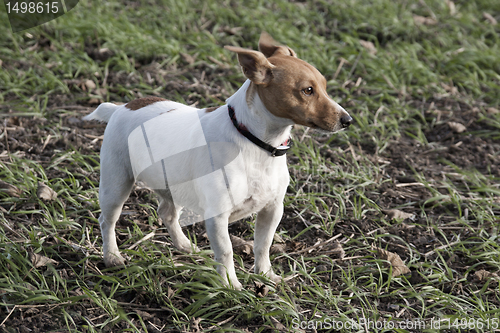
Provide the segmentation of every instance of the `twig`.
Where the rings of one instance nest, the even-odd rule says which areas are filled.
[[[424,257],[427,257],[433,254],[438,250],[441,250],[446,248],[449,247],[453,246],[461,242],[461,240],[457,240],[457,241],[440,246],[424,254]]]
[[[87,257],[88,255],[89,251],[90,253],[99,255],[101,254],[99,250],[80,245],[73,242],[60,237],[57,238],[61,240],[65,243],[70,246],[74,249],[82,251]]]
[[[347,60],[342,57],[340,58],[340,62],[335,73],[333,77],[333,80],[337,80],[336,79],[340,72],[343,66],[347,61]]]
[[[128,250],[132,250],[140,244],[145,241],[151,238],[155,235],[155,232],[153,231],[145,236],[141,239],[129,247]]]
[[[43,144],[42,149],[41,147],[41,151],[42,153],[50,141],[52,137],[51,134],[48,134],[48,135],[44,143]]]
[[[369,236],[376,232],[383,230],[383,228],[381,227],[370,231],[367,233],[366,232],[366,236]]]
[[[393,84],[385,74],[382,74],[382,76],[386,82],[390,87],[391,88],[397,92],[399,92]]]
[[[361,256],[361,255],[359,256],[345,257],[341,259],[334,259],[337,261],[344,261],[356,259],[360,259],[365,257],[366,256]]]
[[[0,327],[4,325],[4,324],[14,311],[16,309],[17,305],[14,305],[14,307],[12,309],[2,322],[1,324],[0,322]]]
[[[420,182],[414,182],[412,183],[402,183],[394,185],[397,187],[401,187],[416,186],[420,186],[425,187],[426,185]]]
[[[23,305],[5,304],[3,305],[13,305],[18,308],[35,308],[50,307],[54,308],[58,306],[70,304],[74,303],[71,301],[67,301],[65,302],[64,302],[56,304],[37,304]]]
[[[338,234],[329,239],[316,245],[314,245],[298,251],[290,253],[289,255],[294,255],[303,253],[325,245],[338,238],[342,236],[342,234]]]
[[[384,109],[384,105],[381,105],[377,110],[374,117],[374,120],[373,124],[376,125],[377,125],[377,120],[378,116],[383,109]]]
[[[307,134],[310,128],[308,126],[304,131],[304,132],[300,139],[299,138],[299,142],[303,142],[303,141]]]
[[[235,318],[235,315],[232,316],[210,327],[205,330],[209,330],[208,331],[218,328],[219,328],[223,325],[229,322]]]
[[[56,304],[48,304],[28,305],[14,305],[13,309],[11,310],[4,320],[0,323],[0,327],[4,325],[4,324],[14,311],[17,308],[34,308],[45,307],[49,307],[51,308],[47,311],[50,311],[57,307],[62,305],[71,304],[72,302],[70,301],[66,301],[68,302],[64,302]],[[35,316],[33,317],[36,317],[41,315],[43,314],[39,314]]]
[[[11,155],[10,150],[8,139],[7,123],[7,119],[4,119],[4,132],[5,136],[6,150],[8,154],[9,159],[11,163],[13,162],[12,159]]]
[[[8,223],[4,223],[3,225],[7,228],[10,230],[8,231],[10,231],[20,238],[23,239],[23,237],[22,235],[17,232],[8,225]],[[23,241],[25,240],[21,240]]]
[[[97,136],[95,135],[88,134],[84,134],[84,137],[91,139],[97,139],[102,140],[104,137],[104,135]]]

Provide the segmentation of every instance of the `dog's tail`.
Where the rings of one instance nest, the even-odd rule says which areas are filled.
[[[107,103],[104,103],[100,104],[98,108],[90,114],[82,118],[82,119],[87,121],[90,120],[96,120],[107,123],[110,119],[112,115],[120,106],[121,105],[114,105],[116,104],[105,102]]]

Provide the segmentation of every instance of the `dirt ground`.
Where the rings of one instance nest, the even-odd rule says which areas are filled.
[[[376,164],[383,165],[382,175],[393,181],[383,182],[378,191],[381,195],[370,197],[383,211],[410,202],[416,203],[405,208],[405,212],[415,214],[415,224],[425,225],[426,221],[420,217],[421,206],[432,195],[426,187],[418,185],[419,180],[415,178],[415,171],[424,176],[427,181],[442,180],[445,173],[454,171],[443,159],[450,161],[462,169],[474,169],[500,177],[500,157],[493,152],[500,151],[500,141],[457,133],[448,123],[453,122],[466,125],[468,132],[479,131],[489,127],[488,122],[480,119],[479,106],[472,108],[449,97],[437,97],[421,105],[424,117],[438,117],[445,122],[424,133],[430,144],[426,146],[406,135],[391,141],[386,149],[380,154],[374,150],[374,146],[352,143],[351,152],[341,158],[355,159],[356,155],[363,154]],[[99,101],[85,102],[75,104],[70,101],[78,100],[81,90],[75,90],[74,96],[55,96],[49,101],[48,110],[64,109],[76,112],[72,115],[55,111],[50,119],[15,117],[6,118],[5,125],[9,128],[8,139],[0,141],[0,151],[7,151],[37,162],[46,168],[57,151],[76,149],[87,155],[98,151],[105,126],[94,123],[85,123],[79,119],[94,109]],[[427,253],[443,240],[443,234],[450,240],[458,230],[451,228],[442,230],[442,234],[436,234],[429,228],[401,223],[392,225],[387,231],[416,246],[420,253]],[[51,317],[46,308],[24,308],[9,318],[5,325],[18,328],[18,332],[42,332],[55,327],[60,327],[59,319]],[[370,218],[370,212],[363,220],[356,219],[348,213],[349,217],[338,222],[334,227],[333,234],[352,235],[356,237],[381,227]],[[172,78],[164,91],[175,90],[181,94],[188,94],[199,91],[223,97],[224,93],[212,87],[198,86]],[[297,241],[286,243],[285,253],[297,252],[314,245],[320,237],[324,239],[325,235],[318,230],[306,233]],[[155,307],[149,299],[136,294],[117,300],[124,303],[135,297],[135,305],[143,300],[144,309],[139,311],[151,321],[161,326],[162,318],[165,314],[160,311],[154,312],[147,309]],[[287,230],[290,236],[295,236],[307,227],[291,209],[286,209],[280,228]],[[434,221],[446,222],[443,212],[458,214],[457,207],[438,205],[434,203],[425,208],[427,217]],[[99,317],[103,311],[90,305],[86,308],[81,305],[70,308],[75,314],[76,323],[83,316]],[[333,162],[342,163],[340,158],[332,149],[313,136],[322,154]],[[149,190],[135,189],[128,203],[129,207],[149,199]],[[245,238],[251,234],[246,222],[238,222],[230,226],[232,234]],[[466,264],[459,255],[452,258],[444,258],[452,269],[463,273],[466,269]],[[400,255],[404,262],[408,257],[407,248],[394,240],[386,249]],[[201,246],[207,245],[202,223],[190,227],[196,234]],[[62,136],[44,143],[40,140],[51,133],[51,128],[59,126]],[[450,284],[439,286],[453,293],[460,293],[460,286]],[[317,250],[317,254],[328,253],[334,248],[332,243]],[[109,85],[116,81],[132,79],[128,77],[113,76],[110,72]],[[137,209],[136,220],[147,219],[147,211]],[[207,76],[217,77],[224,69],[205,71]],[[55,169],[48,169],[47,178],[61,177]],[[89,179],[98,182],[99,174],[88,174]],[[253,258],[249,254],[245,259],[245,264],[252,265]],[[387,304],[379,304],[380,309],[389,308],[390,298],[386,298]],[[146,64],[138,71],[145,71],[155,64]],[[296,163],[296,157],[288,156],[289,164]],[[314,217],[305,211],[303,217],[307,220]],[[127,218],[123,216],[119,223],[126,226]],[[420,279],[419,275],[413,272],[412,279]],[[325,273],[325,279],[330,279],[330,273]],[[278,259],[275,264],[279,265],[284,259]],[[339,147],[346,152],[349,146]],[[16,207],[27,210],[33,207]],[[444,194],[448,194],[445,189],[439,189]],[[461,182],[459,177],[451,181]],[[415,100],[409,103],[422,103]],[[144,223],[144,230],[149,227]],[[190,102],[195,102],[195,96]],[[25,216],[29,221],[31,216]]]

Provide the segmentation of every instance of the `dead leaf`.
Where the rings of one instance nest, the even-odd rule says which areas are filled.
[[[57,261],[42,255],[35,253],[30,252],[29,255],[31,261],[34,267],[37,268],[45,266],[48,264],[50,264],[54,265],[58,263]]]
[[[289,247],[292,251],[293,252],[298,252],[306,248],[306,244],[302,242],[296,240],[292,240],[289,245]]]
[[[339,241],[335,241],[333,244],[333,248],[327,252],[329,252],[329,254],[333,254],[339,258],[337,259],[343,259],[345,256],[345,252],[340,242]]]
[[[90,98],[88,102],[89,104],[94,105],[103,103],[103,100],[99,98]]]
[[[377,247],[372,247],[373,250],[376,250],[378,255],[381,259],[386,260],[389,262],[388,266],[392,266],[392,276],[394,277],[398,277],[396,276],[407,274],[411,272],[410,270],[404,263],[401,259],[399,255]]]
[[[452,85],[449,85],[443,82],[440,83],[440,84],[443,88],[444,89],[452,95],[456,95],[458,92],[458,88]],[[460,50],[460,49],[456,51],[454,52],[456,52]],[[458,53],[460,53],[459,51]]]
[[[489,272],[483,269],[480,270],[475,272],[474,275],[474,279],[477,281],[483,281],[491,279],[495,279],[496,280],[500,279],[499,275],[496,273]]]
[[[275,233],[273,237],[273,242],[276,243],[285,243],[285,242],[281,236],[279,234]]]
[[[360,43],[370,54],[375,55],[377,52],[377,50],[375,46],[372,42],[363,40],[360,40]]]
[[[489,20],[489,23],[493,25],[497,25],[498,21],[490,14],[486,12],[483,12],[483,16],[488,22]]]
[[[104,55],[108,56],[112,55],[112,51],[108,48],[100,48],[98,51],[98,52],[100,55]]]
[[[435,25],[439,22],[433,18],[429,17],[425,17],[417,15],[413,15],[413,19],[416,25]]]
[[[247,241],[239,237],[230,234],[230,238],[233,246],[233,250],[237,253],[240,254],[244,254],[248,255],[252,253],[253,251],[253,241]]]
[[[190,326],[191,330],[192,333],[198,333],[202,332],[202,328],[200,326],[201,318],[193,318],[195,317],[191,318]]]
[[[137,309],[136,308],[135,313],[143,320],[149,320],[155,316],[153,315],[148,312]]]
[[[284,244],[273,244],[270,249],[270,254],[272,255],[276,254],[285,253],[286,245]]]
[[[22,192],[20,189],[13,185],[6,182],[0,180],[0,192],[6,193],[8,196],[13,197],[19,197]]]
[[[256,296],[259,297],[264,297],[268,294],[269,290],[269,288],[265,284],[258,281],[254,281],[255,291]]]
[[[461,133],[466,131],[467,129],[463,124],[456,122],[448,122],[449,127],[451,128],[453,132],[457,133]]]
[[[274,328],[278,330],[279,331],[287,331],[287,328],[281,323],[276,319],[274,317],[270,316],[271,323],[273,324]]]
[[[48,186],[41,182],[38,182],[37,197],[45,201],[52,201],[56,199],[57,197],[57,193]]]
[[[175,295],[175,291],[169,286],[167,288],[167,297],[168,299],[172,299]]]
[[[96,85],[93,80],[87,79],[83,84],[82,88],[84,88],[84,90],[90,91],[95,89],[96,87]]]
[[[180,54],[184,61],[188,63],[190,65],[194,64],[195,61],[195,57],[192,56],[186,53],[180,53]]]
[[[227,27],[223,28],[223,31],[230,35],[240,35],[242,30],[243,30],[243,27],[234,27],[232,28]]]
[[[498,109],[493,107],[489,107],[487,110],[488,114],[491,114],[492,115],[500,113],[500,109],[499,111]]]
[[[409,219],[413,220],[415,217],[415,215],[410,213],[407,213],[397,209],[391,209],[389,210],[382,210],[388,217],[390,219]]]

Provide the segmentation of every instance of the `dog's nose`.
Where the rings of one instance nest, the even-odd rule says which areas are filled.
[[[340,120],[342,127],[345,128],[349,127],[352,123],[353,122],[353,118],[348,114],[346,114],[342,116]]]

